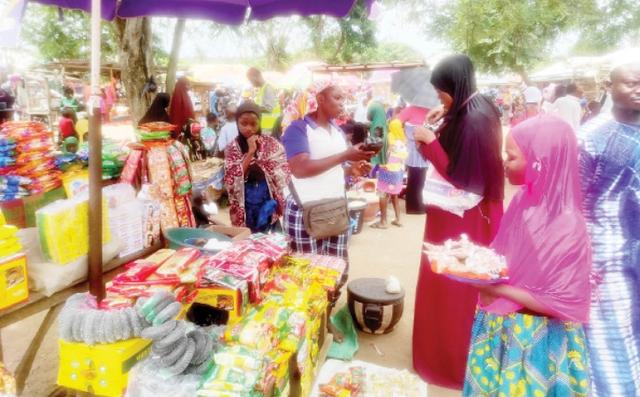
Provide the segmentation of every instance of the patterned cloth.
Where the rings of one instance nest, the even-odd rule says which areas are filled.
[[[596,117],[582,127],[578,135],[581,144],[580,169],[583,185],[584,212],[591,237],[593,253],[593,281],[590,321],[585,329],[592,360],[591,365],[593,396],[640,396],[640,288],[640,224],[638,220],[640,212],[640,127],[623,124],[613,120],[610,114]]]
[[[404,171],[390,171],[384,168],[385,167],[380,167],[377,174],[377,191],[381,193],[385,193],[393,195],[397,195],[402,191],[404,179]]]
[[[476,397],[483,396],[510,397],[587,396],[589,391],[588,355],[582,325],[528,314],[514,313],[502,316],[478,310],[474,321],[463,395]]]
[[[261,136],[257,153],[251,164],[257,164],[264,173],[271,196],[277,203],[276,217],[283,214],[285,201],[284,190],[290,179],[290,173],[288,163],[286,162],[284,150],[281,144],[270,136]],[[230,216],[233,226],[246,226],[245,195],[245,177],[242,167],[242,161],[244,157],[237,140],[233,140],[227,147],[225,151],[225,168],[224,183],[228,192],[230,207]]]
[[[285,233],[290,237],[290,247],[294,252],[335,256],[345,259],[348,264],[348,243],[350,235],[350,230],[340,235],[322,239],[316,239],[308,235],[304,227],[303,212],[297,205],[291,196],[286,201],[286,203],[283,226]]]

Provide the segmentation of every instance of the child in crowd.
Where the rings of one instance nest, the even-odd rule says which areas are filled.
[[[220,128],[219,118],[214,113],[210,112],[206,118],[206,127],[202,129],[201,134],[201,138],[208,156],[212,156],[214,155],[218,132]]]
[[[380,196],[380,221],[373,224],[372,227],[382,229],[388,228],[387,216],[388,204],[391,200],[395,214],[395,219],[390,223],[401,228],[399,202],[399,195],[402,191],[404,184],[404,163],[408,156],[408,152],[406,144],[406,139],[401,120],[393,119],[389,124],[389,132],[387,138],[387,143],[388,153],[386,157],[386,163],[381,165],[378,171],[377,178],[377,189]]]
[[[59,120],[59,136],[60,142],[63,142],[66,138],[71,137],[78,137],[77,130],[76,132],[75,125],[74,120],[73,120],[75,113],[72,108],[65,108],[62,110],[62,114]]]
[[[590,390],[588,353],[583,326],[588,321],[590,302],[591,249],[585,220],[581,212],[577,142],[571,126],[556,117],[543,115],[525,121],[514,128],[507,138],[505,170],[510,183],[521,186],[504,215],[492,248],[507,259],[509,279],[506,283],[477,285],[480,292],[479,306],[475,316],[463,392],[463,396],[588,396]]]

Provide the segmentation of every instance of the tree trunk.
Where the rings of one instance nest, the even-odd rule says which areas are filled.
[[[176,74],[180,50],[181,44],[182,39],[185,27],[185,19],[182,18],[177,20],[175,27],[171,51],[167,70],[166,85],[166,92],[172,93],[175,85],[176,79]]]
[[[152,43],[152,34],[149,18],[143,18],[136,18],[122,19],[118,18],[115,22],[119,41],[119,53],[120,63],[122,70],[122,82],[126,91],[129,104],[130,112],[134,126],[143,117],[150,104],[150,98],[141,94],[148,79],[152,76],[153,70]]]

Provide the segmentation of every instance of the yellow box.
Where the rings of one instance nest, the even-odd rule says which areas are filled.
[[[88,345],[81,343],[73,343],[59,339],[59,351],[60,362],[57,381],[58,385],[72,389],[91,393],[98,396],[113,397],[122,396],[127,386],[129,372],[132,367],[150,354],[151,340],[137,338],[110,344]]]
[[[21,253],[0,259],[0,309],[8,307],[27,299],[29,295],[26,261],[25,254]]]
[[[199,303],[220,309],[225,310],[229,312],[229,324],[235,323],[242,315],[244,310],[243,301],[239,291],[225,288],[197,288],[197,294],[194,300],[194,303]]]

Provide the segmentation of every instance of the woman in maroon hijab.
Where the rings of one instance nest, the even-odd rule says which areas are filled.
[[[189,83],[186,77],[181,77],[176,82],[173,94],[171,97],[171,101],[169,113],[171,124],[177,126],[175,133],[179,134],[187,122],[195,118],[192,102],[188,92],[189,90]]]
[[[498,111],[490,100],[477,92],[474,70],[470,59],[464,55],[454,55],[444,59],[432,71],[431,82],[437,91],[445,111],[442,125],[435,132],[424,127],[417,127],[414,133],[421,154],[446,180],[457,188],[482,196],[482,200],[474,207],[465,211],[461,217],[445,210],[425,203],[427,217],[424,241],[439,244],[449,239],[456,239],[464,232],[475,244],[488,245],[494,239],[503,213],[504,178],[501,151],[502,135]],[[413,341],[413,360],[416,371],[428,383],[451,388],[462,389],[471,331],[478,295],[475,287],[457,282],[431,271],[428,258],[423,256],[417,285]]]

